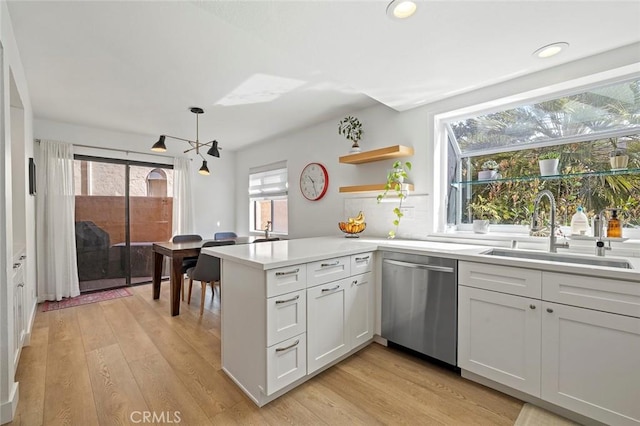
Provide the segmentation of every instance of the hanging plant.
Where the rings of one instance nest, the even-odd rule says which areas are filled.
[[[385,185],[385,189],[383,193],[377,196],[377,202],[380,203],[384,198],[388,196],[391,190],[392,194],[398,197],[399,201],[398,206],[393,208],[393,212],[396,218],[392,221],[395,228],[388,232],[388,238],[392,239],[395,238],[398,227],[403,216],[402,209],[403,200],[407,197],[407,192],[403,188],[404,181],[408,178],[407,171],[411,171],[412,164],[409,162],[396,161],[393,165],[392,170],[387,175],[387,181]]]
[[[361,138],[362,134],[362,125],[359,120],[355,117],[347,116],[339,122],[338,131],[339,135],[344,135],[347,139],[353,142],[352,147],[352,151],[359,151],[359,147],[358,143]]]

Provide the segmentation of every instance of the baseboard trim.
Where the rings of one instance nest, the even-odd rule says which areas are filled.
[[[14,382],[10,392],[10,395],[7,401],[3,401],[0,407],[0,424],[4,424],[13,421],[15,414],[19,398],[19,384],[16,382]]]
[[[32,334],[32,330],[35,318],[37,312],[38,304],[37,299],[34,299],[31,308],[31,313],[28,318],[27,327],[24,335],[23,346],[30,346],[30,339]]]

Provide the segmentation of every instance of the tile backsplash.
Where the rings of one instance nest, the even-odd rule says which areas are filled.
[[[344,218],[355,217],[359,211],[363,211],[365,215],[366,229],[361,235],[372,237],[386,237],[389,231],[395,228],[393,221],[395,217],[393,210],[398,204],[397,198],[388,198],[394,202],[384,202],[378,203],[376,197],[360,197],[356,198],[345,198],[344,203]],[[399,238],[403,238],[424,239],[427,235],[427,221],[428,217],[427,202],[427,195],[410,195],[403,201],[402,210],[404,214],[395,235]]]

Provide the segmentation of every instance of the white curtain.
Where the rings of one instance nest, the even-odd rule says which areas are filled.
[[[173,235],[190,234],[195,233],[195,227],[191,181],[190,160],[185,158],[179,158],[175,157],[174,162],[173,206],[173,216],[172,227]]]
[[[75,210],[73,145],[66,143],[42,140],[40,144],[40,156],[37,166],[37,234],[38,300],[60,300],[65,297],[74,297],[80,295],[76,253],[75,226]]]

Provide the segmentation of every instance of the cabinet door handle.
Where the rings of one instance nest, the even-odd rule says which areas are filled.
[[[289,346],[282,348],[276,348],[275,351],[278,352],[286,351],[298,345],[299,344],[299,340],[296,340],[294,343]]]
[[[21,265],[21,263],[14,263],[13,265],[13,269],[16,269],[20,267]]]
[[[16,286],[19,288],[24,287],[24,283],[21,283]]]
[[[367,256],[363,257],[356,257],[355,260],[356,262],[360,262],[367,261],[370,257],[371,256]]]
[[[327,292],[331,292],[339,289],[340,287],[340,285],[336,285],[335,287],[328,289],[322,289],[321,291],[322,293]]]
[[[548,308],[545,310],[549,313],[553,313],[553,309],[552,308]]]
[[[352,283],[352,287],[354,285],[356,285],[358,284],[358,280],[354,280]]]
[[[283,276],[295,274],[299,272],[299,268],[294,270],[285,272],[276,272],[275,275],[278,276]]]
[[[19,259],[20,260],[24,260],[28,257],[25,255],[21,255]]]
[[[332,263],[322,263],[320,266],[321,268],[333,266],[336,266],[340,264],[340,261],[336,261]]]
[[[537,307],[533,304],[530,304],[530,309],[535,310],[536,308]]]
[[[282,304],[292,302],[299,299],[300,296],[298,295],[294,297],[286,300],[276,300],[275,303],[278,304]]]

